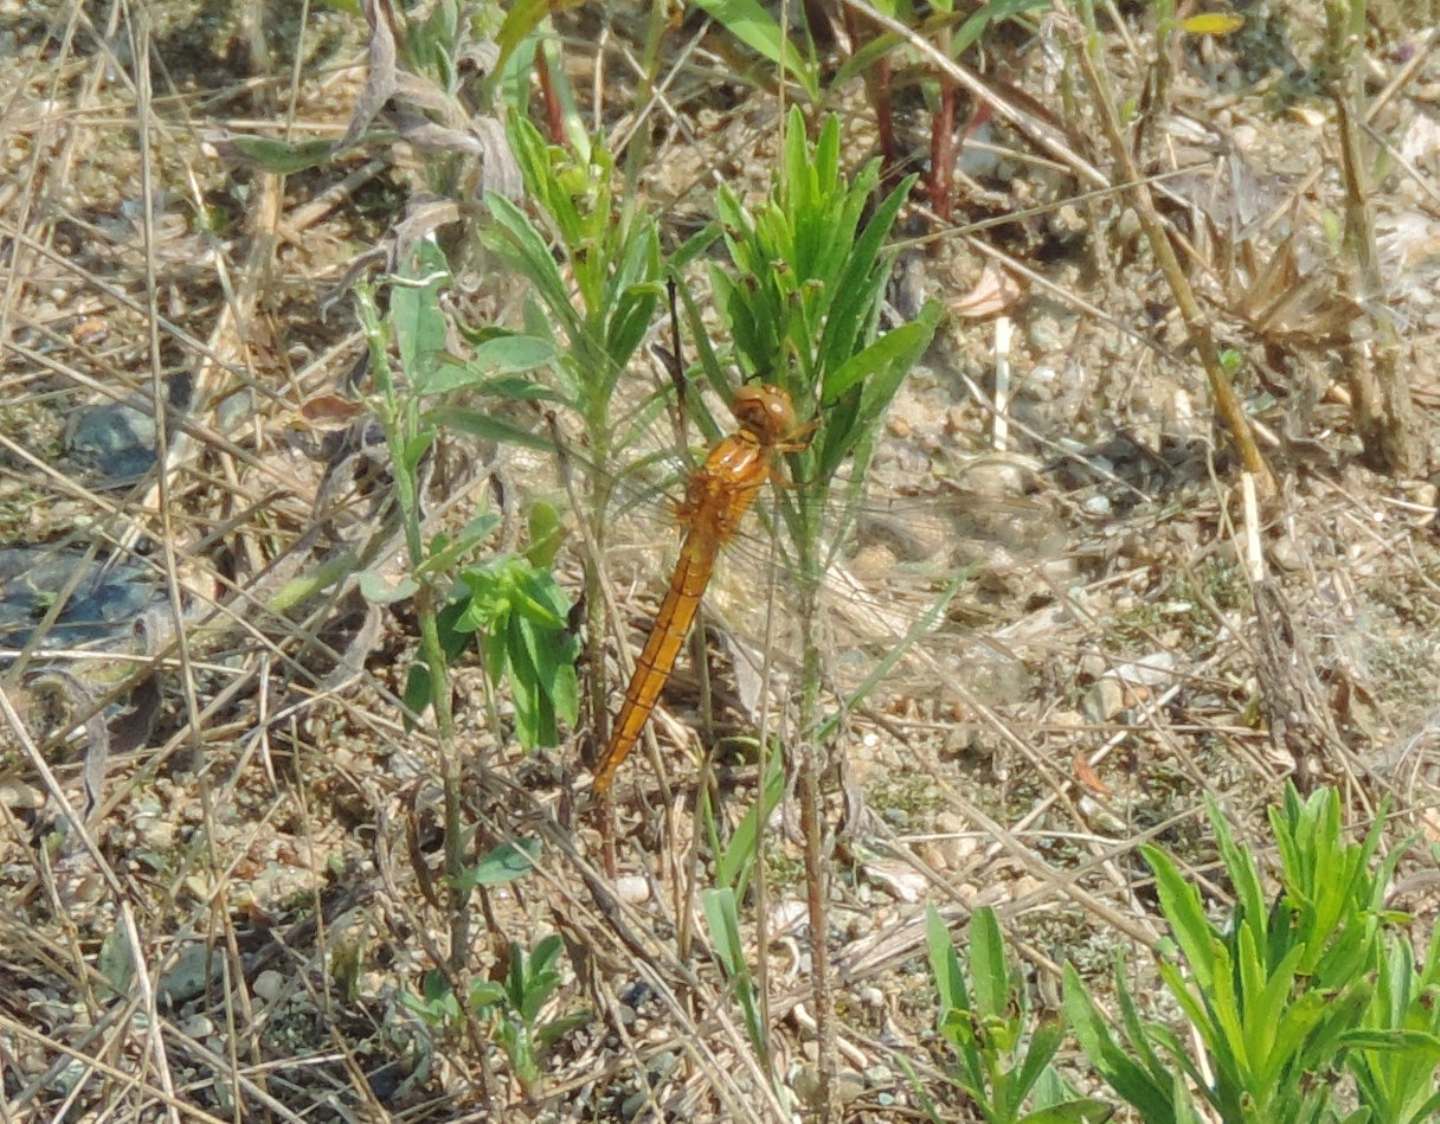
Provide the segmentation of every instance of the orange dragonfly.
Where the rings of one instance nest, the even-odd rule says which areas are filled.
[[[740,428],[716,444],[701,467],[691,475],[678,515],[688,530],[668,590],[627,689],[625,699],[593,781],[594,792],[602,795],[609,791],[617,771],[636,744],[671,673],[712,574],[719,548],[734,536],[742,518],[765,483],[773,477],[775,454],[802,450],[815,424],[798,425],[789,393],[771,384],[741,385],[730,406]]]

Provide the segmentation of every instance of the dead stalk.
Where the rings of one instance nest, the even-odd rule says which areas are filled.
[[[1349,296],[1362,304],[1380,300],[1384,292],[1359,125],[1365,119],[1361,69],[1356,56],[1363,44],[1365,3],[1361,0],[1327,4],[1333,76],[1331,94],[1336,106],[1346,195],[1344,247],[1350,268],[1344,271],[1342,282]],[[1356,342],[1345,349],[1345,372],[1352,400],[1353,419],[1370,463],[1378,470],[1402,476],[1414,475],[1419,459],[1409,388],[1399,368],[1401,343],[1394,319],[1382,312],[1370,317],[1375,337],[1371,348]]]
[[[1100,41],[1091,6],[1082,0],[1083,25],[1073,41],[1074,53],[1092,93],[1098,115],[1122,181],[1131,185],[1127,191],[1155,258],[1175,298],[1190,337],[1201,358],[1218,415],[1231,435],[1245,470],[1253,474],[1263,496],[1273,495],[1277,484],[1256,443],[1242,407],[1225,372],[1207,320],[1177,258],[1147,184],[1142,181],[1126,143],[1106,69],[1098,45]],[[1056,11],[1075,19],[1063,0],[1057,0]]]

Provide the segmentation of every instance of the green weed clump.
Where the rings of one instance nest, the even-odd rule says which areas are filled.
[[[971,919],[969,957],[963,966],[937,912],[929,913],[930,957],[940,999],[939,1029],[960,1059],[952,1078],[987,1121],[1035,1124],[1107,1119],[1113,1109],[1076,1094],[1051,1066],[1068,1028],[1101,1079],[1148,1124],[1194,1124],[1215,1118],[1226,1124],[1420,1124],[1440,1112],[1436,1075],[1440,1060],[1440,932],[1420,959],[1398,926],[1410,919],[1383,906],[1403,845],[1376,863],[1384,815],[1361,843],[1346,842],[1337,792],[1323,788],[1304,801],[1291,786],[1269,819],[1280,858],[1279,891],[1267,901],[1253,853],[1236,842],[1216,803],[1208,802],[1209,818],[1237,901],[1221,923],[1207,917],[1198,891],[1164,850],[1148,845],[1140,849],[1153,873],[1170,936],[1160,950],[1156,968],[1189,1033],[1142,1017],[1119,962],[1115,974],[1118,1028],[1069,964],[1064,977],[1064,1021],[1030,1018],[1025,989],[1007,965],[995,912],[980,908]]]

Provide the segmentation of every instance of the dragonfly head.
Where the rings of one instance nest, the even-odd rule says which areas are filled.
[[[768,384],[746,384],[736,390],[730,409],[742,427],[754,434],[764,444],[774,445],[785,441],[795,433],[797,426],[793,405],[789,394],[782,388]]]

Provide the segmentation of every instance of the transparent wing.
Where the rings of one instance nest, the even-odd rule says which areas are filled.
[[[984,473],[987,481],[1008,480],[999,496],[952,483],[932,482],[928,494],[901,495],[898,488],[875,482],[863,500],[826,518],[826,528],[842,528],[843,540],[829,544],[830,565],[821,594],[821,642],[827,657],[827,687],[848,696],[876,677],[876,670],[893,659],[880,692],[934,698],[955,686],[991,705],[1020,700],[1031,691],[1026,665],[1039,656],[1053,634],[1054,588],[1073,574],[1076,563],[1070,544],[1075,535],[1062,497],[1041,493],[1035,472],[1017,461],[1006,471]],[[758,699],[758,671],[768,646],[771,670],[783,695],[785,674],[797,666],[802,647],[794,612],[796,586],[782,534],[770,535],[776,499],[768,488],[740,531],[724,546],[704,599],[704,620],[720,628],[735,659],[739,702],[749,710]],[[637,469],[609,481],[612,503],[606,522],[607,565],[612,579],[628,592],[641,584],[653,592],[652,604],[662,596],[682,538],[673,510],[691,466],[669,452],[660,451],[636,458]],[[1029,599],[1041,610],[1007,623],[998,619],[989,606]],[[568,454],[577,477],[598,471],[572,449]],[[542,456],[527,463],[526,473],[545,471]],[[638,618],[631,621],[640,630],[650,623]]]

